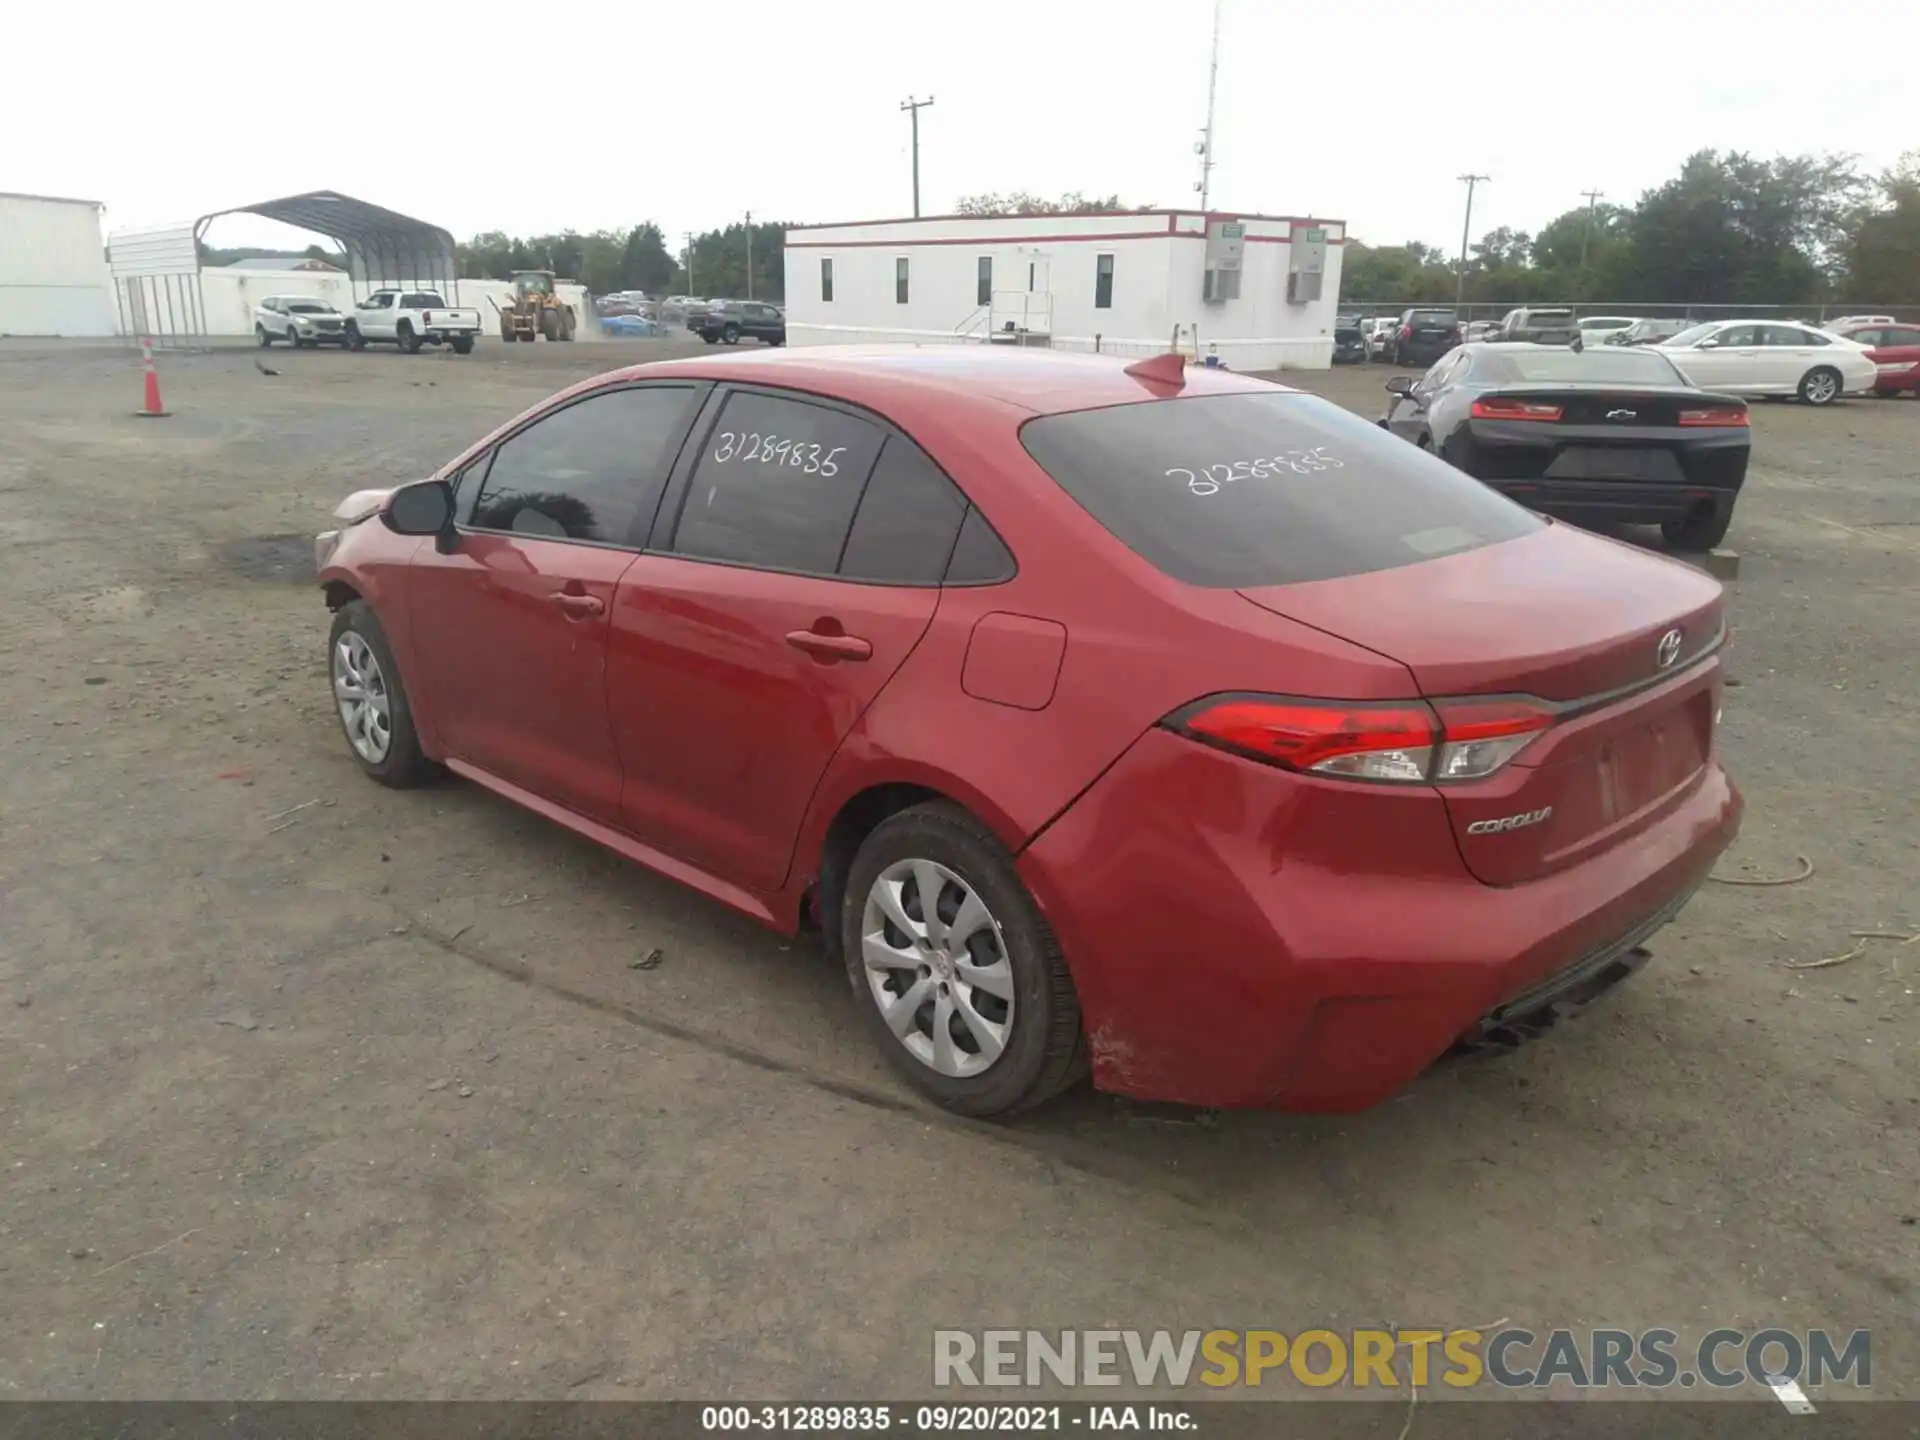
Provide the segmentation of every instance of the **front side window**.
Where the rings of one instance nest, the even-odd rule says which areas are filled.
[[[1096,258],[1096,278],[1094,306],[1099,309],[1111,308],[1112,302],[1114,270],[1114,256],[1110,254],[1098,254]]]
[[[1758,346],[1762,343],[1759,332],[1761,327],[1750,325],[1731,326],[1720,331],[1716,337],[1720,348],[1738,348]]]
[[[831,303],[833,299],[833,263],[831,257],[823,257],[820,262],[821,299],[823,303]]]
[[[366,308],[389,308],[393,305],[394,296],[392,292],[379,292],[370,296],[366,303]]]
[[[1025,423],[1020,436],[1029,454],[1091,517],[1137,554],[1174,579],[1197,586],[1235,588],[1304,582],[1383,570],[1487,546],[1532,533],[1546,523],[1462,472],[1326,400],[1304,394],[1277,392],[1148,401],[1040,417]]]
[[[471,527],[544,538],[615,544],[632,543],[636,525],[649,525],[698,393],[693,386],[643,386],[607,392],[570,404],[523,429],[498,446],[469,520]]]
[[[744,391],[731,394],[706,439],[690,479],[670,548],[692,558],[819,575],[835,574],[862,492],[886,436],[877,426],[847,412],[786,397]]]
[[[896,303],[903,305],[908,303],[909,295],[909,260],[905,257],[897,257],[896,262],[896,274],[895,279]]]

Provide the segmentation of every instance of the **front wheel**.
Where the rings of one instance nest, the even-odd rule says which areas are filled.
[[[331,631],[329,668],[336,710],[354,758],[362,770],[378,782],[398,789],[418,785],[432,776],[438,768],[422,754],[406,692],[384,630],[367,602],[354,600],[337,611]]]
[[[350,323],[347,328],[345,344],[353,351],[360,351],[365,348],[366,340],[356,326]]]
[[[737,343],[740,337],[740,328],[736,325],[730,323],[723,327],[720,337],[723,342],[729,345],[733,345]]]
[[[272,336],[267,332],[262,324],[256,323],[256,335],[257,343],[260,348],[270,348],[272,343]]]
[[[1841,395],[1842,379],[1837,371],[1829,367],[1821,366],[1809,371],[1800,384],[1798,390],[1799,398],[1805,403],[1816,406],[1823,406],[1831,403]]]
[[[912,807],[886,820],[859,846],[840,902],[839,931],[856,1003],[888,1060],[916,1089],[947,1109],[971,1116],[1003,1115],[1040,1104],[1081,1078],[1088,1066],[1078,998],[1057,941],[1020,880],[1003,845],[967,811],[944,801]]]
[[[403,324],[398,330],[397,335],[400,347],[408,354],[416,354],[420,351],[422,344],[421,338],[412,330],[411,326]]]

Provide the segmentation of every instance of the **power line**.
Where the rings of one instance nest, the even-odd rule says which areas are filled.
[[[924,100],[916,100],[911,97],[900,105],[900,110],[910,113],[912,128],[912,177],[913,215],[917,220],[921,213],[920,194],[918,113],[920,109],[931,106],[935,98],[931,96]]]
[[[1483,182],[1490,182],[1491,176],[1479,174],[1466,174],[1456,178],[1467,186],[1467,191],[1456,293],[1456,309],[1464,303],[1464,287],[1473,198],[1476,185]]]
[[[753,269],[752,254],[753,236],[751,211],[747,210],[745,214],[746,244],[746,299],[753,299]]]

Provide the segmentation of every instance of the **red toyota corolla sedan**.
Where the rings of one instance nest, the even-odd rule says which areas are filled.
[[[426,481],[352,497],[318,545],[336,705],[357,762],[378,781],[404,787],[444,767],[788,933],[816,917],[882,1049],[912,1083],[943,1106],[987,1116],[1038,1104],[1087,1072],[1107,1091],[1199,1105],[1350,1111],[1385,1098],[1446,1052],[1529,1036],[1632,971],[1735,834],[1742,803],[1716,757],[1723,630],[1720,586],[1689,567],[1539,517],[1322,399],[1214,370],[971,347],[921,350],[803,349],[643,365],[584,382],[510,422]]]

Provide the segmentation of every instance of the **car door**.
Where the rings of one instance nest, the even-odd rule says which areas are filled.
[[[1798,327],[1780,324],[1757,325],[1761,363],[1770,388],[1775,393],[1786,393],[1796,389],[1807,372],[1817,360],[1816,346],[1806,331]]]
[[[1418,443],[1429,432],[1429,412],[1432,402],[1464,357],[1456,352],[1440,358],[1416,382],[1405,396],[1397,396],[1388,417],[1387,429],[1412,443]]]
[[[620,580],[613,613],[608,694],[624,775],[623,826],[641,841],[747,890],[767,893],[784,883],[807,804],[836,749],[922,636],[936,609],[940,580],[967,509],[964,497],[912,441],[867,412],[788,392],[742,387],[716,394],[683,457],[649,551]]]
[[[1920,327],[1892,326],[1879,329],[1874,357],[1880,381],[1883,385],[1913,387],[1916,381],[1920,381]],[[1861,343],[1866,343],[1863,336],[1850,337]]]
[[[1724,328],[1707,337],[1711,345],[1697,344],[1673,357],[1696,386],[1738,393],[1765,393],[1770,382],[1759,359],[1757,327],[1752,325],[1737,325]]]
[[[459,480],[457,541],[449,548],[424,544],[409,569],[412,637],[431,718],[444,757],[470,765],[578,813],[612,824],[618,821],[622,778],[606,704],[607,638],[616,585],[640,552],[679,447],[707,387],[691,382],[642,384],[598,391],[534,419],[465,470]]]

